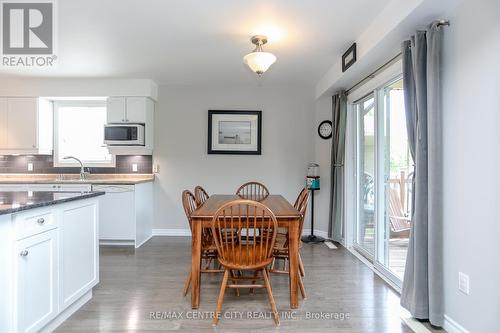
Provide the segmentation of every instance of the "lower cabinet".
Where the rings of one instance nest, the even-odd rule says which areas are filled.
[[[16,252],[17,258],[17,267],[16,292],[17,332],[37,332],[57,315],[58,309],[58,231],[56,229],[26,238],[17,242]]]
[[[90,298],[92,289],[99,281],[98,199],[91,198],[24,211],[7,216],[0,216],[0,320],[0,332],[20,332],[25,333],[54,330],[61,322],[75,311]]]
[[[152,237],[153,215],[153,183],[149,182],[132,185],[122,185],[118,184],[102,185],[93,185],[92,190],[107,193],[100,200],[100,218],[99,235],[102,245],[134,245],[136,249]]]
[[[66,308],[86,293],[98,280],[98,240],[96,236],[98,227],[97,208],[93,203],[88,205],[71,207],[62,210],[60,217],[61,219],[60,229],[61,239],[60,243],[61,265],[60,270],[61,284],[60,307]]]

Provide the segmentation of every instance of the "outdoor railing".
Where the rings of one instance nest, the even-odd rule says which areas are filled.
[[[390,186],[392,186],[397,189],[399,188],[399,194],[402,206],[404,210],[408,215],[411,210],[412,177],[412,173],[408,174],[402,169],[398,178],[390,178],[389,181]]]

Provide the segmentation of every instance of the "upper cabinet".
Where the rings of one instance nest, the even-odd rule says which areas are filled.
[[[154,107],[154,102],[150,99],[146,97],[109,97],[107,101],[107,123],[146,123],[148,120],[149,113],[153,111]]]
[[[34,98],[7,98],[7,148],[16,150],[33,149],[37,148],[38,128],[38,101]]]
[[[5,98],[0,98],[0,154],[52,154],[52,130],[53,126],[52,109],[49,101],[32,97],[12,98],[9,97]]]
[[[152,100],[148,98],[142,97],[127,97],[126,100],[126,121],[134,123],[147,123],[147,116],[148,110],[152,110],[154,108]]]
[[[154,127],[153,123],[155,104],[153,100],[147,97],[109,97],[107,100],[107,124],[130,124],[137,123],[144,124],[145,132],[145,143],[144,147],[140,146],[108,146],[109,152],[115,155],[149,155],[153,153]]]
[[[109,97],[107,100],[107,123],[121,123],[126,122],[126,97]]]

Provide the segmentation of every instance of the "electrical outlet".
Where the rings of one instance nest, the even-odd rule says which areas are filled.
[[[467,295],[469,295],[469,276],[464,273],[460,272],[459,271],[458,278],[458,287],[460,291]]]
[[[132,170],[133,172],[137,172],[138,170],[138,165],[135,163],[133,163],[132,166]]]
[[[154,164],[153,167],[153,172],[156,173],[160,173],[160,165],[158,164]]]
[[[29,171],[33,171],[33,163],[29,162],[28,164],[27,162],[27,170]]]

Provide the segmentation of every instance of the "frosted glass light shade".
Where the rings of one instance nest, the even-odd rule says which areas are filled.
[[[249,66],[251,70],[260,75],[267,71],[271,65],[275,62],[277,58],[274,54],[267,52],[260,51],[256,51],[245,55],[243,59],[245,64]]]

